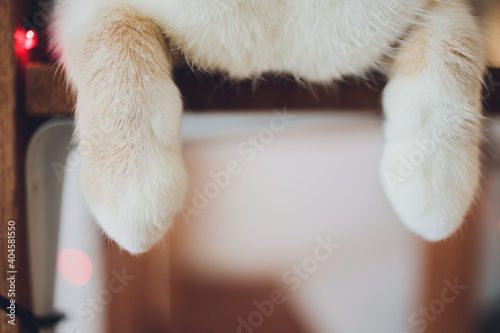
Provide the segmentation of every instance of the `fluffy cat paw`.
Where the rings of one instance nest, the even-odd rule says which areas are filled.
[[[91,209],[104,232],[124,249],[133,254],[139,254],[147,251],[162,238],[171,225],[174,217],[181,208],[184,200],[187,186],[187,176],[180,151],[168,149],[162,145],[151,145],[147,147],[123,147],[98,146],[90,155],[85,157],[82,167],[82,182],[84,193]]]
[[[390,141],[386,144],[382,158],[381,167],[381,173],[382,183],[387,196],[397,214],[405,225],[411,230],[429,241],[438,241],[446,238],[453,234],[461,225],[475,196],[480,180],[480,148],[465,138],[459,139],[434,133],[426,136],[416,136],[403,141]]]

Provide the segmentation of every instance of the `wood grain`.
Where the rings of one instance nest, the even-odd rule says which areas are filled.
[[[23,100],[19,94],[20,74],[16,61],[12,40],[13,32],[16,26],[16,22],[20,22],[20,11],[23,1],[19,0],[0,0],[0,134],[0,257],[0,291],[3,296],[8,294],[9,286],[6,282],[8,268],[7,253],[7,223],[12,220],[16,222],[16,260],[15,265],[18,272],[16,279],[16,303],[29,308],[29,272],[27,260],[26,223],[25,224],[23,172],[25,138],[19,110],[19,102]],[[13,333],[22,332],[21,323],[18,317],[16,321],[16,326],[8,325],[6,316],[2,314],[0,320],[0,332],[7,333]]]

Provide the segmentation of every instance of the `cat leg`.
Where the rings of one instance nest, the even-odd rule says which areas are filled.
[[[381,161],[381,176],[384,189],[397,214],[408,228],[430,241],[438,241],[449,236],[459,228],[475,197],[481,177],[481,149],[483,122],[481,96],[485,64],[480,33],[468,8],[464,5],[449,1],[441,3],[434,0],[428,13],[422,19],[422,24],[414,29],[398,51],[383,98],[386,119],[385,126],[386,143]]]
[[[132,253],[140,253],[148,250],[162,237],[170,226],[174,216],[180,209],[185,197],[187,178],[181,154],[180,129],[182,106],[180,94],[172,78],[170,61],[159,29],[152,21],[127,6],[102,10],[92,23],[92,29],[84,36],[76,35],[62,46],[62,54],[70,79],[77,91],[76,122],[76,133],[80,150],[83,156],[82,173],[82,187],[91,210],[105,233],[123,248]]]

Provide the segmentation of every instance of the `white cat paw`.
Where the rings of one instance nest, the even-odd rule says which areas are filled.
[[[388,141],[385,147],[381,163],[381,178],[385,192],[395,211],[405,225],[411,230],[425,239],[431,241],[438,241],[446,238],[453,234],[461,225],[474,199],[480,180],[480,151],[478,147],[466,138],[457,139],[446,135],[440,135],[435,132],[431,135],[415,137],[402,141]]]
[[[84,193],[91,209],[103,231],[122,248],[133,254],[138,254],[148,251],[155,244],[161,240],[171,225],[174,217],[181,208],[185,197],[187,185],[187,176],[180,152],[166,150],[164,146],[150,145],[147,149],[122,147],[102,146],[97,147],[90,155],[85,157],[82,167],[82,182]]]

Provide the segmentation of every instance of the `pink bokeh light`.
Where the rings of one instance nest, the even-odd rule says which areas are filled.
[[[87,284],[90,280],[92,276],[93,268],[92,262],[89,257],[86,253],[78,249],[72,248],[67,248],[60,253],[58,257],[57,266],[59,272],[67,282],[76,286],[83,286]]]

